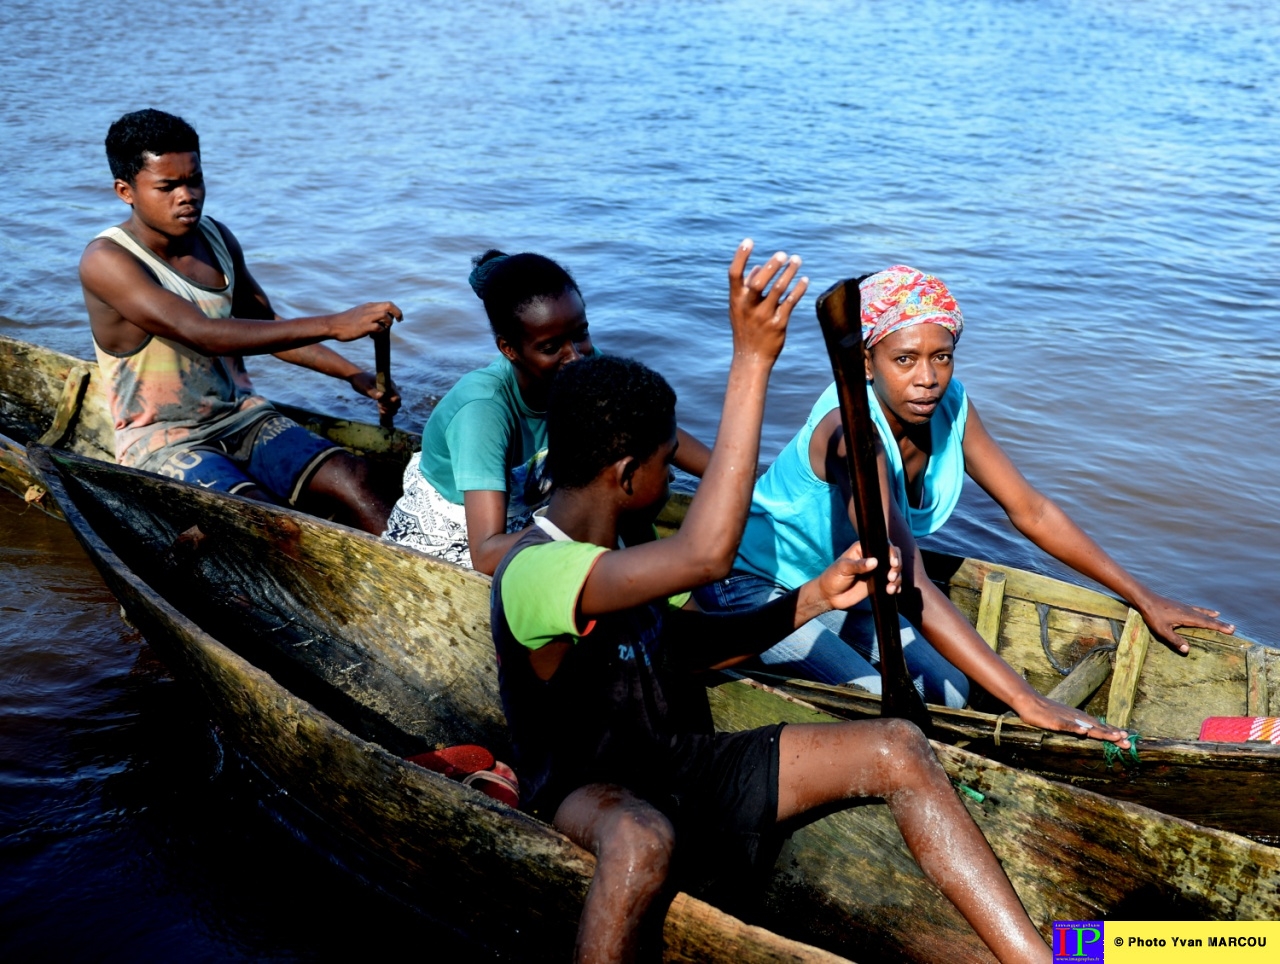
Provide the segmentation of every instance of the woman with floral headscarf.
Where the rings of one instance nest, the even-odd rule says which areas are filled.
[[[860,285],[868,396],[878,442],[891,538],[903,551],[904,610],[908,607],[925,640],[904,618],[901,631],[909,670],[927,701],[963,706],[970,677],[1033,725],[1115,741],[1123,731],[1100,724],[1086,713],[1043,698],[988,646],[926,575],[913,539],[937,531],[953,513],[966,473],[1002,507],[1015,527],[1045,551],[1121,596],[1138,610],[1156,635],[1184,654],[1189,646],[1174,627],[1193,626],[1232,632],[1233,627],[1214,618],[1218,613],[1178,603],[1153,592],[1112,559],[1051,500],[1028,483],[986,429],[959,380],[953,377],[954,349],[963,328],[963,315],[943,281],[901,264],[864,278]],[[853,541],[851,488],[845,464],[845,439],[834,384],[817,400],[804,426],[758,483],[733,575],[697,593],[702,608],[721,610],[757,605],[801,583]],[[869,608],[823,616],[761,656],[765,668],[836,684],[851,683],[879,693],[879,677],[869,664],[878,658]]]

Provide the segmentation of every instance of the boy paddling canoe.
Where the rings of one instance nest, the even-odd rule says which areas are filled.
[[[637,363],[607,356],[581,360],[559,372],[548,406],[549,466],[556,486],[546,511],[506,555],[494,576],[491,617],[500,666],[500,688],[528,806],[596,855],[598,863],[579,926],[576,961],[631,961],[637,955],[642,924],[680,863],[686,872],[746,877],[770,867],[786,823],[814,810],[869,796],[885,799],[916,859],[1002,961],[1048,961],[1049,952],[918,728],[901,720],[774,727],[734,734],[714,734],[697,671],[730,664],[758,652],[815,615],[865,599],[863,576],[878,564],[852,549],[807,584],[752,613],[717,616],[673,608],[673,597],[729,572],[750,502],[767,383],[793,309],[808,284],[802,277],[790,293],[800,262],[780,254],[744,276],[752,244],[743,242],[729,270],[734,351],[720,430],[701,486],[677,536],[654,542],[650,523],[666,499],[677,442],[673,393],[660,377]]]
[[[356,391],[378,401],[380,412],[394,411],[401,402],[393,386],[388,393],[377,389],[375,376],[317,342],[330,339],[350,341],[387,330],[402,314],[392,302],[368,303],[334,314],[285,320],[276,315],[267,296],[249,273],[240,244],[226,227],[203,215],[205,191],[197,133],[179,117],[151,109],[123,115],[108,131],[106,146],[117,196],[132,208],[128,220],[103,232],[87,246],[80,263],[80,278],[115,427],[118,462],[212,488],[322,512],[337,511],[344,522],[380,534],[391,508],[370,488],[365,463],[280,415],[252,388],[241,355],[271,353],[287,361],[349,382]]]

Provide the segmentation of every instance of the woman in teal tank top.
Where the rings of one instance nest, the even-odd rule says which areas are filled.
[[[879,437],[883,485],[890,487],[890,537],[903,550],[903,586],[914,587],[917,605],[902,605],[936,651],[932,654],[917,641],[906,647],[908,664],[926,696],[934,699],[952,684],[948,671],[961,670],[1029,722],[1049,729],[1098,735],[1088,715],[1042,698],[989,648],[947,598],[927,578],[914,539],[938,531],[955,509],[966,474],[1001,506],[1014,526],[1039,547],[1128,601],[1143,617],[1154,634],[1179,652],[1188,652],[1188,642],[1174,631],[1176,627],[1202,627],[1230,633],[1233,627],[1214,618],[1219,613],[1176,602],[1153,592],[1117,563],[1055,504],[1026,481],[991,435],[954,374],[954,347],[963,328],[963,315],[942,280],[899,264],[865,279],[861,286],[862,329],[867,351],[867,388]],[[792,588],[801,573],[830,562],[835,544],[848,545],[853,539],[842,426],[833,385],[814,407],[806,426],[759,482],[733,576],[698,595],[703,608],[733,608],[760,602],[775,587]],[[809,640],[788,639],[760,659],[799,675],[828,679],[832,664],[847,665],[850,646],[875,658],[873,630],[861,624]],[[930,660],[938,652],[947,658],[942,670]]]

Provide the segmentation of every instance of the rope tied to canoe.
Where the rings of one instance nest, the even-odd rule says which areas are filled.
[[[1012,711],[1006,711],[997,717],[993,738],[994,745],[998,748],[1001,744],[1001,733],[1004,720],[1014,715]]]
[[[1045,603],[1036,604],[1042,649],[1051,666],[1063,676],[1068,676],[1077,668],[1094,652],[1103,652],[1116,651],[1118,647],[1117,643],[1102,644],[1089,648],[1079,660],[1069,666],[1065,665],[1058,660],[1052,651],[1049,637],[1048,616],[1050,609],[1049,605]],[[1113,625],[1113,638],[1118,640],[1121,632]]]
[[[1131,764],[1139,764],[1138,741],[1142,738],[1139,732],[1131,730],[1128,731],[1131,744],[1127,751],[1114,743],[1104,741],[1103,748],[1104,760],[1109,770],[1116,764],[1127,767]],[[1106,721],[1105,716],[1100,716],[1099,721],[1105,725]]]

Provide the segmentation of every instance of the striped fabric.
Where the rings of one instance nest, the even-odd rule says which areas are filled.
[[[1256,741],[1280,744],[1280,717],[1210,717],[1203,721],[1199,737],[1200,741],[1223,742],[1241,742]]]

